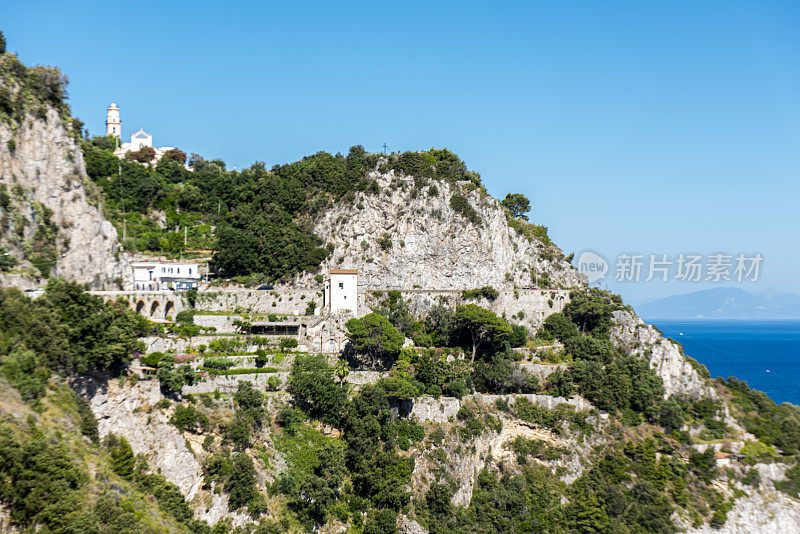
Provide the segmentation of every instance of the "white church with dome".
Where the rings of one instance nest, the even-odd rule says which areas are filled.
[[[122,143],[115,151],[116,156],[122,158],[129,152],[134,152],[138,151],[143,147],[149,147],[154,148],[155,152],[154,162],[158,162],[166,152],[176,147],[163,147],[157,148],[153,147],[153,139],[151,134],[140,128],[140,129],[131,135],[130,142]],[[120,109],[113,101],[107,109],[106,135],[115,137],[121,141],[122,133],[122,124],[120,116]]]

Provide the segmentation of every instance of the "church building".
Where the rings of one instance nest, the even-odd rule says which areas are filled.
[[[153,147],[153,139],[151,134],[140,128],[137,132],[131,134],[130,142],[122,143],[115,151],[115,155],[120,158],[124,157],[129,152],[136,152],[145,147],[149,147],[154,148],[155,152],[154,162],[159,161],[164,153],[176,147],[163,147],[157,148]],[[121,140],[122,136],[122,124],[120,116],[120,109],[113,101],[107,109],[106,131],[106,135],[114,137]]]

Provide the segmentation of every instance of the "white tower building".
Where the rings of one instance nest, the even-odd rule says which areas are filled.
[[[334,314],[341,312],[349,312],[356,316],[358,312],[358,270],[346,269],[330,269],[329,276],[325,281],[323,302],[323,306],[329,313]]]
[[[121,138],[121,122],[119,109],[113,101],[107,109],[107,119],[106,121],[107,131],[106,135]]]

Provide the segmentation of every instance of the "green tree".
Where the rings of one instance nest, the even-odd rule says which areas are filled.
[[[594,493],[589,492],[584,494],[576,496],[570,504],[565,508],[565,516],[569,519],[570,527],[570,531],[579,533],[596,534],[611,532],[609,519],[607,514],[598,501]]]
[[[612,319],[612,312],[623,309],[621,297],[597,288],[590,288],[586,290],[574,290],[570,292],[570,301],[565,307],[563,313],[580,328],[581,332],[597,337],[608,337],[608,332]]]
[[[546,318],[537,334],[541,339],[551,340],[555,339],[559,341],[564,342],[579,335],[579,331],[576,325],[567,317],[561,313],[553,313]]]
[[[368,517],[364,527],[363,534],[395,534],[397,531],[396,521],[397,523],[397,513],[392,510],[384,509],[382,510],[373,511]]]
[[[166,395],[180,393],[183,386],[196,384],[201,379],[191,366],[187,364],[175,366],[175,358],[167,354],[158,361],[156,375],[160,383],[161,391]]]
[[[482,343],[487,342],[494,344],[500,344],[507,339],[512,332],[511,325],[491,311],[474,304],[468,304],[457,307],[453,320],[457,328],[466,335],[472,346],[470,363],[474,363],[477,350]]]
[[[385,316],[375,313],[371,313],[360,319],[356,318],[348,320],[346,324],[349,339],[353,344],[356,351],[369,357],[373,369],[377,361],[382,361],[390,366],[391,362],[389,360],[397,356],[403,344],[403,337]]]
[[[237,391],[233,397],[239,407],[239,409],[251,419],[254,425],[259,426],[264,416],[264,407],[263,409],[264,396],[261,392],[255,389],[250,381],[242,380],[238,382]]]
[[[522,194],[518,193],[513,194],[509,193],[500,203],[509,210],[513,217],[528,220],[528,216],[526,215],[531,209],[530,200]]]
[[[322,355],[306,355],[298,354],[289,376],[287,390],[292,396],[294,403],[299,407],[314,417],[334,425],[338,425],[347,400],[345,388],[339,386],[334,379],[334,371]]]
[[[225,484],[225,489],[229,495],[229,508],[232,510],[237,510],[242,507],[250,505],[259,495],[256,486],[257,477],[253,462],[249,455],[245,453],[239,453],[234,457],[231,473]]]
[[[106,446],[109,452],[111,467],[114,472],[124,478],[131,479],[134,472],[135,458],[131,447],[127,440],[124,436],[118,437],[113,434],[109,434],[106,439]]]
[[[452,309],[446,306],[439,304],[435,304],[428,312],[424,319],[425,328],[430,332],[434,346],[450,346],[452,340],[454,327],[453,320],[454,313]]]

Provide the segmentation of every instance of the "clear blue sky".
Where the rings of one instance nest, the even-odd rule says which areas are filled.
[[[154,135],[154,142],[221,159],[240,168],[258,160],[271,164],[291,161],[320,150],[344,152],[355,143],[377,152],[386,141],[392,151],[448,146],[479,172],[492,195],[523,191],[534,203],[533,221],[550,226],[552,238],[567,252],[591,248],[614,260],[618,253],[760,252],[764,257],[761,283],[743,288],[800,291],[797,273],[800,257],[800,5],[795,2],[242,2],[135,2],[10,2],[4,6],[0,29],[24,62],[57,65],[69,76],[72,110],[97,135],[104,130],[105,107],[114,99],[121,107],[125,136],[142,126]],[[632,301],[709,286],[683,283],[608,284]]]

